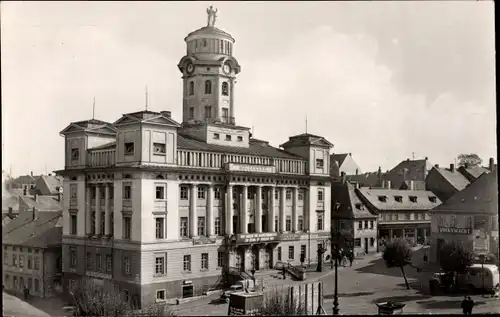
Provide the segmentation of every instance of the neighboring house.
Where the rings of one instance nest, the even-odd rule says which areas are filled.
[[[496,173],[483,173],[479,178],[464,189],[456,194],[445,202],[432,210],[432,233],[431,237],[432,241],[432,254],[431,258],[434,260],[439,260],[439,251],[446,242],[457,241],[464,241],[477,254],[494,254],[497,260],[499,258],[498,203],[498,186]]]
[[[430,210],[438,206],[441,202],[431,191],[412,190],[375,189],[365,188],[361,188],[356,190],[361,200],[365,203],[372,213],[378,215],[378,233],[379,239],[405,238],[415,243],[420,242],[424,242],[430,234],[430,225],[431,219]]]
[[[384,175],[384,180],[390,181],[391,186],[390,188],[394,189],[409,188],[407,181],[413,181],[418,186],[413,190],[425,190],[424,186],[422,182],[425,182],[428,173],[433,167],[426,156],[426,159],[416,160],[412,160],[408,159],[399,163],[398,165]]]
[[[434,166],[430,171],[425,181],[426,189],[433,192],[440,200],[444,202],[460,191],[466,188],[471,182],[461,173],[456,169],[454,164],[450,164],[450,169],[440,168],[439,165]]]
[[[343,171],[347,175],[358,175],[362,173],[361,169],[353,159],[351,153],[347,153],[343,154],[330,154],[331,168],[331,176],[340,176]]]
[[[34,207],[39,210],[48,211],[62,211],[63,207],[63,202],[60,196],[55,197],[51,196],[33,195],[35,196],[19,196],[19,208],[20,214],[27,211],[31,211]]]
[[[482,175],[482,174],[487,173],[494,171],[496,171],[496,165],[494,162],[494,158],[490,158],[488,167],[474,166],[476,167],[460,166],[457,170],[464,175],[470,182],[474,181]]]
[[[385,173],[382,173],[380,166],[377,172],[369,172],[361,174],[355,175],[348,175],[346,176],[346,180],[352,183],[357,184],[361,187],[384,187],[384,177]]]
[[[30,175],[26,175],[20,176],[17,178],[11,180],[9,186],[10,184],[10,188],[25,189],[29,195],[29,190],[34,188],[37,180],[40,176],[33,176],[33,172],[31,172]]]
[[[41,175],[36,182],[35,187],[35,192],[37,195],[56,196],[60,193],[60,188],[62,188],[63,182],[63,178],[59,176],[53,176],[55,175]]]
[[[341,181],[332,183],[332,228],[337,228],[337,230],[349,232],[354,239],[354,251],[356,256],[377,252],[378,248],[377,235],[377,215],[371,213],[357,194],[355,185],[351,184],[346,181]]]
[[[56,294],[61,285],[62,269],[61,245],[62,239],[62,212],[53,212],[39,211],[35,210],[21,214],[3,228],[2,238],[3,254],[3,285],[5,289],[15,293],[22,293],[24,286],[28,287],[32,296],[41,297],[50,297]]]

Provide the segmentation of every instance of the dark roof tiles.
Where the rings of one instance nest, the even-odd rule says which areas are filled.
[[[380,189],[360,188],[359,192],[372,206],[378,210],[429,210],[437,206],[442,202],[432,192],[420,190],[404,190]],[[397,196],[403,197],[402,198],[401,202],[397,200]],[[416,201],[412,201],[410,197],[416,197]],[[385,201],[381,201],[382,197],[385,197]]]
[[[55,245],[60,245],[62,242],[62,212],[36,212],[36,218],[33,222],[33,214],[30,212],[21,213],[17,218],[16,218],[7,223],[3,229],[2,236],[2,244],[15,245],[20,245],[30,247],[35,247],[44,248]]]

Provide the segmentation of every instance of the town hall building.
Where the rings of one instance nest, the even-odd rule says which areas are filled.
[[[299,264],[302,253],[313,262],[317,260],[317,249],[326,243],[330,234],[331,209],[330,151],[334,146],[323,137],[305,133],[294,136],[277,148],[264,141],[253,138],[249,128],[237,125],[234,99],[236,78],[242,68],[233,54],[234,37],[215,27],[216,11],[209,8],[207,25],[191,33],[185,38],[187,52],[177,65],[183,80],[183,103],[182,124],[173,120],[170,111],[142,111],[124,114],[114,124],[95,119],[73,122],[60,133],[65,139],[65,169],[58,173],[64,176],[63,219],[63,266],[65,290],[71,290],[82,277],[92,278],[99,283],[109,280],[117,283],[121,291],[134,302],[141,305],[177,297],[188,297],[221,283],[228,275],[272,268],[279,262]]]

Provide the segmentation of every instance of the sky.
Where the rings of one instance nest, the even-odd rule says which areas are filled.
[[[449,165],[461,153],[477,153],[487,165],[488,157],[496,157],[494,6],[491,1],[331,2],[16,2],[1,2],[2,168],[15,176],[29,173],[40,174],[64,168],[64,139],[59,134],[70,122],[91,119],[94,96],[96,100],[95,117],[112,123],[126,113],[145,109],[145,85],[149,92],[149,109],[155,111],[170,110],[174,119],[182,121],[182,80],[177,65],[186,52],[184,38],[190,32],[206,25],[206,9],[211,4],[218,9],[216,25],[237,39],[232,52],[242,67],[235,90],[236,124],[254,128],[255,137],[279,146],[290,136],[306,132],[306,124],[309,133],[321,135],[335,145],[331,153],[351,153],[363,172],[390,169],[402,160],[428,157],[432,164]]]

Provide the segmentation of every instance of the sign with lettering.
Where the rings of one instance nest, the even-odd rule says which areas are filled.
[[[438,227],[439,234],[440,233],[459,234],[466,235],[470,235],[471,233],[471,229],[469,228],[463,228],[445,227]]]
[[[281,234],[279,235],[279,239],[282,241],[289,241],[296,240],[300,240],[300,234],[287,233],[285,234]]]
[[[270,241],[275,241],[278,234],[274,233],[261,233],[259,234],[241,234],[237,235],[237,242],[250,243],[254,243]]]
[[[92,277],[103,279],[111,279],[112,277],[111,275],[98,272],[94,272],[88,271],[86,273],[87,276]]]
[[[275,166],[269,165],[257,165],[247,164],[231,163],[227,163],[226,165],[226,169],[230,171],[244,172],[265,173],[275,173],[276,171]]]
[[[193,239],[193,245],[213,244],[216,243],[216,238],[211,238],[201,237],[197,239]]]

